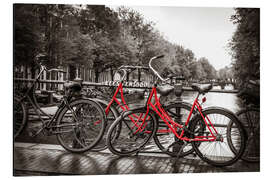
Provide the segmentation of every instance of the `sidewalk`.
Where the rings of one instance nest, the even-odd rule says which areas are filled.
[[[157,154],[141,153],[137,156],[125,157],[119,157],[112,154],[107,151],[99,152],[88,152],[81,154],[75,154],[65,151],[61,146],[57,145],[26,143],[14,143],[14,176],[43,175],[88,175],[111,174],[143,174],[166,173],[188,173],[211,172],[259,172],[259,163],[246,163],[240,160],[232,166],[222,168],[218,168],[211,166],[197,158],[189,158],[191,157],[180,158],[175,166],[173,164],[174,158],[164,156],[160,157],[161,154]]]

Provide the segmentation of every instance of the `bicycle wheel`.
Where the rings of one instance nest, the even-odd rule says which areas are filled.
[[[60,144],[67,150],[71,152],[80,153],[89,150],[95,146],[99,142],[102,137],[104,133],[106,118],[104,112],[102,108],[99,104],[92,100],[88,99],[77,99],[69,104],[70,108],[66,106],[63,109],[60,113],[57,120],[57,137]]]
[[[229,111],[218,108],[212,108],[207,110],[203,111],[206,121],[209,119],[212,124],[218,133],[212,128],[209,122],[208,123],[211,130],[214,134],[216,136],[216,140],[212,141],[201,141],[200,145],[194,141],[192,143],[193,148],[201,159],[210,164],[216,166],[227,166],[232,164],[236,162],[240,158],[244,151],[245,147],[245,137],[244,130],[241,124],[235,115]],[[230,147],[227,133],[229,133],[228,129],[228,125],[231,121],[235,124],[233,127],[234,130],[230,132],[234,132],[233,137],[234,141],[232,142],[234,147],[235,147],[235,151],[232,151]],[[190,126],[190,131],[194,132],[193,137],[197,136],[196,130],[200,124],[205,124],[205,123],[202,117],[200,117],[193,121]],[[204,136],[211,136],[211,132],[207,126],[204,131]]]
[[[106,141],[106,139],[109,128],[119,115],[119,114],[114,108],[110,108],[110,110],[108,114],[106,116],[106,126],[104,132],[104,134],[101,139],[96,146],[92,148],[91,151],[95,151],[96,152],[104,150],[107,148]],[[106,109],[107,105],[108,104],[101,104],[104,110]],[[119,135],[115,134],[114,136],[116,139]],[[121,123],[119,123],[118,128],[121,128]],[[120,132],[118,129],[116,132]]]
[[[107,137],[107,146],[112,153],[121,156],[126,156],[131,155],[141,150],[151,139],[156,132],[157,128],[157,121],[154,115],[150,112],[146,114],[146,110],[144,107],[139,109],[133,110],[122,113],[111,126],[109,129]],[[120,123],[122,123],[121,128],[118,128]],[[115,138],[115,134],[119,134],[117,138]]]
[[[183,144],[183,141],[179,140],[173,133],[172,131],[167,131],[170,129],[169,128],[161,118],[159,118],[159,124],[157,132],[154,136],[154,141],[161,151],[171,156],[176,157],[180,149]],[[184,125],[184,124],[188,118],[189,113],[191,109],[191,106],[181,103],[175,103],[169,105],[165,107],[164,108],[167,113],[172,119],[173,121],[178,123]],[[185,156],[194,152],[191,143],[188,143],[184,148],[179,157]],[[195,111],[193,111],[193,113],[191,117],[190,118],[192,119],[195,113]],[[176,131],[180,134],[181,132],[180,130]]]
[[[247,133],[247,141],[245,150],[241,158],[243,160],[249,162],[259,162],[260,160],[260,113],[259,109],[254,108],[250,108],[248,109],[240,110],[237,114],[239,121],[242,123],[246,133]],[[229,137],[228,136],[228,141],[230,146],[233,151],[236,151],[236,149],[233,145],[234,138],[230,135],[233,134],[234,127],[234,123],[230,122],[228,126],[228,131],[231,133],[228,133]]]
[[[25,105],[19,99],[15,98],[14,97],[13,112],[13,128],[14,140],[22,132],[26,124],[27,118],[27,109]]]

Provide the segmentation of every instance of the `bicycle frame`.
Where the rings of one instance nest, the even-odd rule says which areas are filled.
[[[66,106],[68,106],[69,110],[70,108],[72,113],[76,118],[76,115],[72,108],[69,106],[68,99],[67,97],[64,97],[57,109],[57,110],[53,116],[48,114],[42,110],[38,103],[37,104],[37,100],[34,94],[35,94],[35,87],[37,82],[38,84],[39,80],[39,79],[42,73],[44,72],[45,68],[42,67],[41,70],[37,76],[34,81],[24,94],[22,98],[20,98],[20,101],[23,101],[24,99],[28,99],[28,100],[33,108],[34,108],[35,113],[38,115],[39,120],[41,120],[43,124],[44,122],[44,118],[40,117],[43,115],[43,116],[47,116],[49,119],[48,123],[45,127],[50,129],[51,128],[55,127],[51,125],[54,123],[57,118],[63,108]]]
[[[127,104],[124,98],[123,87],[123,83],[124,79],[126,76],[127,72],[123,69],[120,69],[124,66],[122,66],[118,69],[120,70],[124,70],[124,74],[125,73],[121,80],[120,80],[117,88],[112,98],[108,104],[105,110],[106,115],[108,115],[110,110],[110,108],[112,105],[114,101],[118,104],[118,105],[123,111],[127,111],[130,110],[130,109]],[[116,98],[118,93],[120,92],[121,99],[122,103]]]
[[[121,81],[118,86],[111,100],[107,106],[105,110],[106,115],[108,115],[110,110],[110,108],[113,102],[115,101],[120,107],[123,111],[130,110],[130,109],[126,103],[124,98],[123,89],[123,85],[122,81]],[[119,92],[120,90],[121,99],[122,103],[120,103],[118,99],[116,97]]]
[[[124,100],[123,88],[123,84],[121,80],[111,100],[107,106],[105,110],[105,114],[108,115],[111,107],[114,101],[116,102],[123,111],[127,111],[130,110],[130,109],[126,103],[125,98]],[[119,101],[116,97],[119,92],[120,92],[121,98],[122,103],[120,102]],[[130,116],[129,117],[133,122],[136,125],[137,124],[134,119]],[[134,114],[133,116],[136,118],[137,118],[139,117]]]
[[[170,131],[174,133],[174,134],[178,139],[191,142],[192,141],[215,141],[217,137],[214,135],[219,133],[217,131],[208,117],[203,115],[202,111],[202,107],[198,101],[199,93],[198,95],[195,99],[184,126],[173,121],[172,119],[167,113],[161,106],[159,99],[157,95],[156,85],[154,85],[151,92],[146,103],[147,110],[146,113],[145,117],[146,117],[150,110],[151,107],[165,123],[166,123],[170,130],[165,132],[168,132]],[[192,114],[195,108],[196,108],[210,132],[211,136],[196,136],[193,138],[184,137],[184,129],[188,124],[190,120]],[[176,130],[177,127],[181,129],[182,129],[181,134],[178,134]],[[152,104],[151,100],[152,100],[153,96],[155,100],[155,104]],[[142,124],[144,124],[145,120],[145,119],[146,118],[142,119]]]

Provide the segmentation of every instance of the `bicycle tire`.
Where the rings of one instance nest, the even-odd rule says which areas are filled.
[[[106,120],[105,114],[102,108],[98,103],[93,100],[89,99],[76,99],[69,104],[73,110],[77,117],[74,123],[74,114],[70,113],[70,109],[66,106],[61,110],[57,119],[57,138],[60,144],[67,150],[74,153],[81,153],[89,150],[95,146],[99,142],[102,137],[104,133]],[[86,133],[90,136],[84,137]],[[70,127],[72,129],[63,129]],[[63,136],[66,135],[68,136]]]
[[[236,114],[241,123],[242,123],[246,133],[247,137],[247,141],[245,150],[241,158],[243,160],[247,162],[253,162],[255,163],[260,161],[260,110],[257,108],[250,108],[246,109],[243,109],[237,112]],[[228,141],[230,146],[233,151],[235,151],[235,147],[233,146],[231,136],[228,136]],[[233,126],[233,122],[230,122],[228,126],[228,131],[230,132],[231,131]],[[230,133],[227,134],[230,135],[232,134]]]
[[[16,139],[21,133],[25,127],[26,125],[28,114],[27,108],[22,101],[21,102],[18,98],[14,98],[13,111],[13,131],[14,139]]]
[[[106,114],[106,124],[105,128],[104,133],[101,139],[96,146],[92,148],[91,151],[96,152],[102,151],[106,149],[107,149],[106,139],[109,128],[112,124],[117,118],[119,116],[119,112],[115,109],[114,108],[110,108],[110,110],[108,114],[107,116]],[[106,109],[107,105],[108,104],[104,104],[100,102],[99,102],[104,110]],[[115,138],[117,138],[119,135],[120,134],[115,134]],[[121,128],[121,122],[118,127],[119,128]],[[118,132],[120,131],[115,131]]]
[[[218,108],[209,108],[203,111],[204,116],[210,118],[211,122],[217,131],[220,137],[220,141],[216,140],[211,142],[209,141],[205,141],[201,142],[199,146],[194,140],[192,143],[193,147],[197,155],[204,161],[214,166],[219,166],[219,167],[232,165],[234,163],[241,157],[244,151],[246,142],[245,139],[244,129],[242,125],[235,115],[229,111],[224,109]],[[231,148],[226,146],[228,140],[227,136],[228,130],[224,131],[220,128],[227,128],[230,121],[234,122],[236,126],[239,136],[237,139],[238,147],[238,151],[232,151]],[[190,129],[191,131],[195,132],[196,127],[198,123],[200,124],[204,123],[202,117],[200,117],[191,122]],[[222,155],[216,155],[218,152],[221,153],[221,150],[226,147],[226,153]],[[218,115],[222,115],[220,121],[215,121]],[[206,135],[210,134],[207,127],[204,132]],[[215,144],[215,148],[210,149],[215,142],[218,144]],[[206,148],[206,145],[209,145],[209,149]],[[221,134],[225,132],[225,135]],[[191,136],[194,138],[194,135]],[[231,152],[228,151],[231,150]]]
[[[154,115],[150,109],[150,111],[145,119],[147,119],[144,124],[139,122],[137,123],[143,132],[137,132],[135,131],[139,129],[132,130],[132,128],[130,128],[129,124],[134,126],[134,124],[129,117],[131,114],[134,118],[134,114],[135,114],[139,117],[145,117],[146,109],[147,108],[138,108],[140,109],[136,109],[128,111],[122,113],[111,126],[109,129],[107,137],[107,146],[110,151],[114,154],[118,155],[119,156],[129,156],[138,152],[148,143],[156,132],[158,127],[157,125],[157,121]],[[118,129],[119,123],[122,123],[118,138],[114,138],[114,133],[119,134],[116,132]],[[143,139],[143,141],[139,143],[135,141],[142,139]]]
[[[184,148],[182,153],[178,155],[178,151],[183,143],[180,143],[184,141],[182,141],[177,138],[172,132],[165,134],[159,133],[159,130],[163,130],[164,126],[162,126],[163,120],[159,118],[160,122],[159,121],[159,126],[157,132],[154,136],[154,140],[159,149],[163,152],[173,157],[177,157],[175,156],[181,157],[186,156],[194,152],[194,151],[191,144],[190,143]],[[181,103],[175,103],[165,106],[164,108],[165,110],[168,114],[174,121],[176,120],[182,124],[183,125],[186,121],[187,119],[192,106],[187,104]],[[168,128],[167,124],[166,123],[164,128]],[[193,115],[195,115],[195,111],[193,111]],[[192,119],[193,116],[189,117]]]

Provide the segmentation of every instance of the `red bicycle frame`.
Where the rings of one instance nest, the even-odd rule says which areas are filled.
[[[203,120],[210,132],[210,136],[196,136],[193,138],[184,137],[184,126],[173,121],[172,119],[167,113],[161,106],[160,101],[157,95],[156,85],[155,87],[154,85],[146,103],[147,109],[145,117],[146,117],[151,107],[167,125],[168,126],[170,130],[162,130],[158,132],[173,132],[176,137],[181,140],[190,141],[216,141],[216,136],[214,135],[219,133],[217,131],[210,120],[207,116],[205,117],[202,112],[202,108],[199,102],[198,101],[198,95],[196,98],[189,113],[188,117],[185,123],[185,126],[187,126],[190,120],[192,114],[195,108],[197,109],[197,110],[200,114]],[[180,134],[177,133],[177,128],[183,129],[182,130]],[[155,100],[154,105],[151,101],[154,96]],[[146,119],[141,120],[144,122],[145,120]]]
[[[124,98],[123,89],[123,84],[121,80],[111,100],[107,106],[105,110],[106,115],[108,115],[110,110],[110,108],[113,102],[115,101],[120,107],[123,111],[127,111],[130,110],[130,109],[127,104]],[[143,123],[140,125],[138,124],[142,117],[142,113],[140,116],[135,115],[137,114],[131,114],[133,115],[129,115],[130,120],[134,123],[134,126],[130,127],[133,129],[136,126],[138,128],[135,133],[136,133],[140,130],[141,131],[143,131],[144,128],[142,128]],[[119,92],[120,92],[122,104],[116,97]]]
[[[105,110],[106,115],[108,115],[111,106],[114,101],[118,104],[123,111],[130,110],[126,103],[124,99],[123,90],[123,84],[124,83],[120,82],[111,100],[107,106]],[[116,97],[119,92],[120,90],[121,99],[122,103],[122,105]]]

